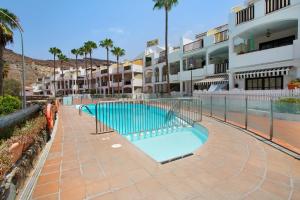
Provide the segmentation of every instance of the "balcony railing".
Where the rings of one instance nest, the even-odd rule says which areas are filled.
[[[228,63],[222,63],[218,64],[215,64],[215,69],[214,70],[215,74],[217,74],[226,73],[228,69],[229,65]]]
[[[254,8],[255,8],[253,3],[252,5],[250,5],[246,8],[237,12],[236,15],[236,24],[240,24],[254,19],[255,15]]]
[[[290,5],[290,0],[265,0],[266,10],[266,14],[273,12],[282,8],[286,7]]]
[[[215,34],[215,43],[219,43],[225,41],[227,41],[229,38],[228,34],[228,30],[225,30],[221,32]]]
[[[201,39],[199,40],[198,40],[194,42],[184,45],[183,49],[184,53],[192,51],[203,48],[204,44],[203,40]]]

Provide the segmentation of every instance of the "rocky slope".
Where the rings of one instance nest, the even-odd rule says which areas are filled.
[[[26,76],[26,85],[29,86],[33,83],[36,82],[37,78],[44,76],[49,75],[54,72],[53,71],[53,61],[51,60],[41,60],[28,57],[25,57],[25,61],[26,65],[25,64]],[[21,80],[22,58],[22,56],[8,49],[4,51],[4,58],[5,62],[9,64],[9,68],[10,68],[8,76],[8,78],[12,78],[14,79]],[[75,60],[71,59],[66,63],[64,64],[64,68],[75,67]],[[94,59],[94,65],[101,66],[99,65],[103,65],[107,62],[104,60]],[[84,60],[80,59],[78,61],[78,65],[80,66],[84,66]],[[57,63],[57,66],[60,66],[60,63]]]

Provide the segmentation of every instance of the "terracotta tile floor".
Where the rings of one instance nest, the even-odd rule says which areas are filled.
[[[194,156],[163,165],[158,164],[132,145],[125,139],[116,133],[111,133],[103,135],[94,135],[94,119],[86,115],[79,116],[78,111],[71,107],[61,107],[60,112],[60,118],[56,137],[32,195],[32,199],[126,199],[147,199],[151,200],[158,199],[251,199],[300,199],[300,162],[238,130],[209,118],[204,118],[202,124],[209,129],[209,139],[205,145],[196,152]],[[122,148],[116,149],[110,148],[114,144],[122,144]],[[104,139],[109,136],[108,140]]]

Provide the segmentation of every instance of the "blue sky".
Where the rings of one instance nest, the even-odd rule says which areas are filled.
[[[25,48],[25,54],[34,58],[47,59],[52,58],[48,52],[49,47],[55,46],[60,48],[67,56],[72,57],[70,53],[70,49],[80,47],[85,41],[90,40],[97,42],[107,37],[112,38],[116,46],[120,46],[126,50],[126,59],[131,59],[135,57],[143,51],[148,40],[159,38],[162,45],[164,44],[164,11],[153,11],[153,4],[152,0],[84,0],[1,0],[0,7],[6,8],[15,13],[19,18],[24,30]],[[241,4],[243,0],[179,0],[179,4],[170,12],[169,36],[171,45],[177,45],[181,36],[193,37],[196,34],[226,23],[231,8],[236,5]],[[8,47],[20,53],[19,35],[16,31],[15,43]],[[101,58],[105,58],[105,53],[103,49],[99,49],[94,52],[94,57]]]

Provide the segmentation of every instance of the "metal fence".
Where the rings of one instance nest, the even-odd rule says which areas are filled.
[[[300,97],[284,97],[280,96],[278,97],[247,95],[215,95],[203,94],[198,98],[201,98],[203,103],[203,113],[204,115],[216,118],[220,120],[248,130],[256,134],[299,154],[300,150]]]
[[[123,135],[128,135],[136,133],[148,132],[150,133],[162,130],[177,129],[175,128],[193,126],[195,122],[199,122],[202,120],[201,99],[156,99],[154,100],[133,100],[111,101],[102,101],[89,106],[81,106],[80,110],[82,109],[95,116],[96,126],[96,133],[105,133],[115,131]]]

